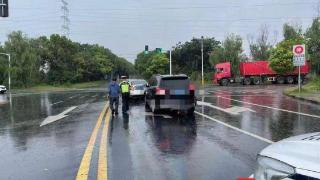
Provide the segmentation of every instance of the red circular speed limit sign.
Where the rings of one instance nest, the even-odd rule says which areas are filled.
[[[297,46],[294,48],[294,52],[297,54],[302,54],[304,51],[304,47],[302,46]]]

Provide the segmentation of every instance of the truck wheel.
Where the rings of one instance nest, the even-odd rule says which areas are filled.
[[[256,76],[253,80],[253,84],[256,85],[260,85],[261,83],[261,78],[257,77]]]
[[[288,76],[286,79],[286,83],[289,84],[293,84],[294,82],[294,78],[292,76]]]
[[[222,87],[223,86],[227,86],[229,83],[230,82],[226,79],[222,79],[221,82]]]
[[[251,79],[249,78],[244,78],[243,83],[245,85],[250,85],[251,83]]]
[[[303,76],[301,76],[301,83],[302,85],[305,81],[305,77]],[[299,77],[297,76],[295,80],[295,84],[296,82],[298,85],[299,81]]]
[[[281,76],[279,76],[278,78],[277,76],[276,82],[279,84],[284,84],[285,82],[285,78]]]

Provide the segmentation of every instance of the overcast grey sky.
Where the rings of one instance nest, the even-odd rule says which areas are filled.
[[[149,44],[150,50],[160,46],[164,49],[168,49],[180,41],[184,42],[189,40],[193,37],[214,37],[218,40],[222,41],[229,33],[234,33],[242,36],[244,43],[244,47],[245,53],[249,54],[247,38],[248,34],[256,36],[262,24],[266,24],[269,28],[271,42],[282,40],[282,25],[286,22],[291,22],[300,24],[305,29],[311,24],[312,20],[317,14],[316,8],[319,0],[195,0],[160,0],[156,1],[152,0],[65,0],[69,3],[70,37],[72,40],[84,43],[98,43],[110,49],[118,55],[126,58],[132,62],[135,58],[137,53],[143,50],[145,44]],[[14,30],[21,30],[26,33],[29,37],[36,37],[42,35],[49,35],[53,33],[61,34],[62,30],[61,26],[63,22],[61,18],[62,14],[61,8],[62,4],[60,0],[10,0],[10,18],[0,18],[0,42],[3,43],[6,39],[6,35]]]

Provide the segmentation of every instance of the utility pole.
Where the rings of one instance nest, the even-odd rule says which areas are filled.
[[[11,66],[11,58],[10,54],[6,53],[0,53],[2,55],[6,55],[8,58],[9,67],[8,74],[8,79],[9,91],[11,94],[11,72],[10,74]]]
[[[63,15],[61,17],[63,21],[63,25],[60,27],[62,27],[63,35],[67,37],[69,37],[70,32],[69,23],[70,25],[69,14],[68,4],[66,0],[61,0],[62,4],[61,8]]]
[[[169,54],[170,58],[170,75],[172,75],[172,50],[170,48],[169,52],[170,56]]]
[[[202,68],[202,86],[204,89],[204,69],[203,62],[204,64],[203,60],[204,62],[203,57],[203,36],[201,36],[201,54]]]

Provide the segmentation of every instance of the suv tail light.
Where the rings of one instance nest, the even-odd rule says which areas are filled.
[[[158,87],[156,89],[156,95],[165,95],[166,90]]]
[[[196,89],[194,84],[190,83],[189,86],[189,90],[191,91],[195,91],[195,89]]]

